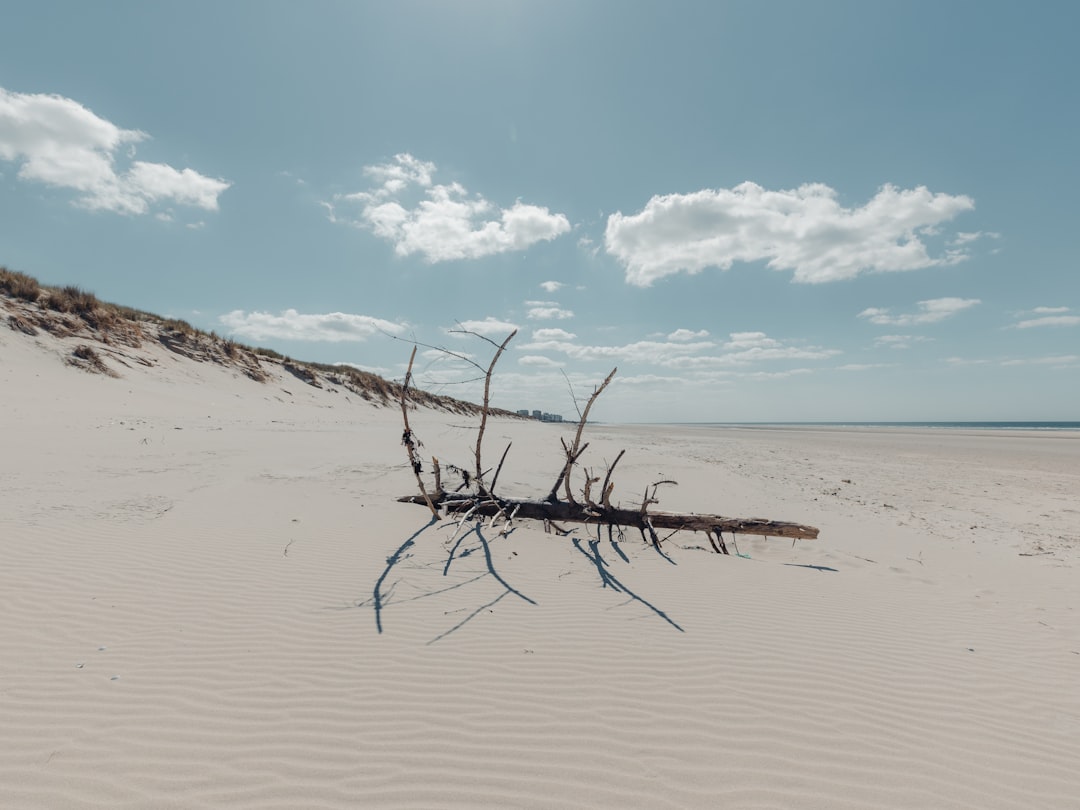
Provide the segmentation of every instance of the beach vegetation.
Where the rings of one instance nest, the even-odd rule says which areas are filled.
[[[38,280],[29,275],[0,266],[0,290],[13,298],[35,303],[41,295],[41,287]]]
[[[257,382],[266,382],[273,377],[260,365],[260,360],[276,363],[309,385],[324,387],[319,378],[352,393],[376,407],[392,406],[399,401],[402,386],[376,374],[345,365],[297,361],[273,349],[249,346],[236,340],[199,329],[183,319],[162,316],[136,308],[101,301],[94,293],[75,285],[53,286],[42,284],[32,276],[0,266],[0,295],[24,304],[9,308],[8,325],[14,330],[29,335],[36,334],[39,327],[61,338],[90,336],[104,344],[121,344],[137,348],[145,339],[153,339],[172,351],[196,361],[236,366],[244,375]],[[413,389],[409,398],[414,405],[460,414],[479,414],[480,406],[449,397]],[[82,344],[69,357],[69,362],[89,370],[115,375],[88,344]],[[519,418],[506,411],[491,409],[491,413],[514,418]]]

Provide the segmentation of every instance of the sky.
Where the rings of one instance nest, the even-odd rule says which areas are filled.
[[[103,299],[165,315],[303,360],[349,364],[400,380],[415,340],[418,381],[432,392],[477,399],[476,366],[486,367],[496,343],[518,330],[495,370],[494,405],[571,415],[613,367],[619,370],[592,413],[608,422],[1075,420],[1080,418],[1080,280],[1077,241],[1080,177],[1080,3],[911,0],[873,2],[500,0],[360,2],[5,2],[0,72],[0,263],[50,284],[78,284]]]

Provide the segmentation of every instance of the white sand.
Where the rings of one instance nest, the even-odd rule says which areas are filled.
[[[1080,808],[1080,435],[808,430],[590,429],[586,464],[600,468],[623,447],[616,497],[635,502],[648,482],[671,477],[681,486],[662,489],[662,508],[795,521],[819,526],[821,539],[803,542],[738,538],[742,557],[713,555],[698,535],[672,537],[664,558],[629,534],[616,551],[605,538],[597,548],[625,592],[602,587],[595,565],[572,542],[523,523],[503,539],[486,532],[492,577],[479,536],[468,535],[447,567],[453,529],[428,525],[425,510],[393,501],[414,488],[400,443],[400,415],[285,379],[262,384],[152,348],[153,368],[119,366],[120,380],[65,367],[57,355],[69,343],[0,329],[0,806],[5,808],[708,807],[776,808]],[[488,457],[514,442],[502,479],[508,495],[540,494],[559,467],[558,426],[498,420],[488,432]],[[412,418],[427,452],[467,464],[475,420],[423,411]],[[398,553],[381,585],[380,635],[374,607],[376,583]]]

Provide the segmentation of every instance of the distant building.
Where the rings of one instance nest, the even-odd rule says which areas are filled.
[[[564,421],[563,416],[559,414],[548,413],[540,410],[534,410],[530,411],[526,409],[516,411],[518,415],[535,419],[539,421],[546,422],[560,423]]]

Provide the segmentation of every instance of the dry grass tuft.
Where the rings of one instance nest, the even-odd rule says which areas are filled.
[[[35,278],[20,272],[10,270],[0,265],[0,290],[13,298],[35,303],[41,295],[42,289],[39,283]]]
[[[12,329],[22,332],[28,335],[33,336],[38,334],[38,330],[31,322],[17,314],[11,314],[8,319],[9,324]]]
[[[169,318],[167,319],[160,319],[160,324],[163,329],[181,333],[186,336],[190,336],[195,335],[198,331],[190,323],[181,319]]]
[[[47,309],[57,312],[82,316],[91,314],[102,305],[94,294],[79,287],[70,285],[59,288],[47,288],[46,296],[43,302]]]
[[[91,346],[85,344],[81,344],[73,350],[72,355],[68,360],[69,364],[94,373],[99,373],[114,377],[119,376],[106,365],[100,356]]]

